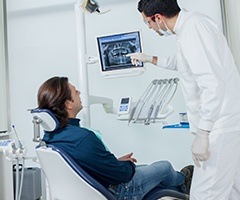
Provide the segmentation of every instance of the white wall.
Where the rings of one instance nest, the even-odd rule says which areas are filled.
[[[225,8],[225,12],[226,16],[225,15],[226,21],[226,25],[228,42],[231,49],[232,50],[235,61],[238,68],[239,73],[240,71],[240,22],[239,24],[240,14],[239,12],[240,8],[240,1],[238,0],[223,0]]]
[[[11,106],[11,123],[15,125],[18,134],[23,144],[27,146],[28,150],[28,156],[35,155],[34,148],[37,144],[32,142],[33,132],[32,117],[27,109],[37,107],[37,91],[40,85],[47,79],[53,76],[67,76],[73,84],[78,85],[78,74],[76,54],[75,18],[73,10],[73,3],[62,3],[58,1],[51,1],[48,6],[48,1],[22,1],[20,4],[19,1],[12,0],[8,2],[8,19],[9,26],[8,30],[9,42],[9,59]]]
[[[0,131],[6,130],[9,129],[8,124],[9,115],[8,108],[7,97],[8,93],[7,76],[7,54],[6,50],[7,48],[5,40],[6,36],[5,28],[6,24],[5,17],[5,10],[4,12],[5,6],[3,5],[5,5],[3,0],[0,0]]]
[[[11,123],[15,125],[19,135],[24,144],[28,147],[29,156],[34,155],[33,132],[31,115],[26,110],[37,106],[36,98],[37,90],[42,82],[48,78],[55,75],[70,77],[70,82],[78,86],[77,46],[76,41],[74,12],[73,1],[61,0],[48,1],[26,0],[22,1],[14,0],[8,0],[9,36],[9,50],[11,109]],[[126,122],[117,121],[115,115],[108,115],[104,113],[103,108],[99,105],[93,105],[91,108],[91,120],[92,128],[100,130],[106,143],[114,153],[119,156],[132,151],[140,163],[149,163],[161,159],[169,159],[177,169],[191,162],[190,148],[193,137],[187,131],[181,130],[161,130],[161,124],[152,124],[148,126],[136,124],[131,124],[128,126]],[[104,15],[86,14],[87,51],[89,55],[97,56],[95,36],[100,35],[135,30],[141,30],[142,34],[144,52],[150,54],[171,54],[175,52],[175,38],[160,38],[152,31],[147,28],[142,21],[141,17],[136,8],[138,0],[126,1],[128,0],[120,1],[102,0],[100,10],[111,8],[111,12]],[[132,95],[134,102],[138,99],[149,83],[154,79],[177,77],[177,73],[163,70],[147,64],[147,70],[143,75],[136,77],[130,77],[118,79],[104,79],[100,74],[98,63],[88,67],[90,94],[112,98],[116,107],[120,97]],[[220,5],[218,0],[206,0],[190,2],[186,0],[180,0],[180,5],[185,8],[200,11],[209,15],[221,26],[221,22]],[[170,123],[178,123],[178,113],[185,111],[185,107],[180,88],[179,88],[172,102],[175,112],[166,120]]]

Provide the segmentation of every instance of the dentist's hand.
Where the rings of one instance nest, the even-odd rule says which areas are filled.
[[[210,158],[209,145],[209,131],[207,131],[199,129],[197,132],[197,133],[193,142],[191,150],[192,150],[192,156],[195,163],[198,167],[201,167],[200,162],[201,161],[205,161],[209,159]]]
[[[151,56],[141,53],[138,52],[136,53],[127,54],[126,56],[131,58],[131,61],[133,65],[138,66],[139,64],[139,62],[145,62],[145,63],[147,62],[152,63],[153,59],[153,56]]]

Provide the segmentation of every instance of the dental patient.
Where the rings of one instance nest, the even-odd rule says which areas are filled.
[[[193,166],[190,165],[185,167],[179,172],[174,170],[169,161],[158,161],[148,165],[136,165],[137,160],[134,158],[132,153],[130,153],[118,158],[106,148],[102,141],[90,130],[79,126],[80,119],[75,118],[77,115],[83,108],[80,96],[81,93],[69,82],[67,77],[52,77],[42,84],[38,91],[38,107],[41,109],[49,109],[56,117],[60,123],[60,127],[55,131],[50,133],[45,132],[43,139],[47,144],[51,144],[63,150],[67,153],[87,172],[100,183],[108,189],[118,199],[133,199],[140,200],[151,190],[156,187],[164,189],[170,189],[189,194],[193,170]]]

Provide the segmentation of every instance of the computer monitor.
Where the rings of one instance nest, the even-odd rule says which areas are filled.
[[[141,61],[138,66],[132,65],[130,57],[125,56],[130,53],[142,52],[142,47],[141,40],[140,31],[134,31],[128,32],[108,35],[102,36],[97,36],[97,42],[99,58],[100,69],[102,74],[107,78],[111,78],[137,75],[141,74],[145,71],[144,66]]]

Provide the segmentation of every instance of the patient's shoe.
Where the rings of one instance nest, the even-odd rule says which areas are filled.
[[[190,190],[192,179],[194,168],[194,166],[192,165],[187,165],[189,166],[185,166],[183,169],[182,168],[180,172],[184,174],[185,175],[185,179],[186,193],[189,194],[190,192]]]

